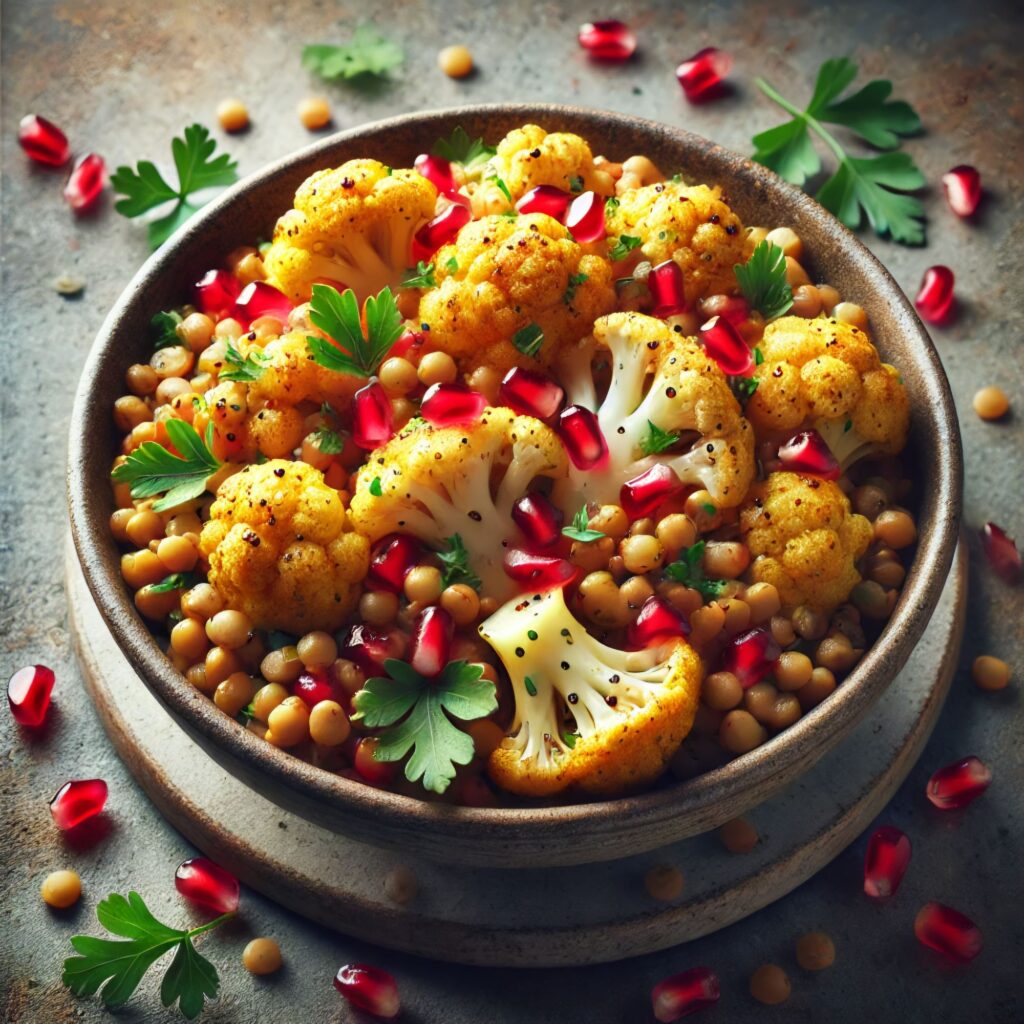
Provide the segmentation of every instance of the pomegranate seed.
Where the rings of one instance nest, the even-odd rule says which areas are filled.
[[[380,674],[387,659],[400,658],[405,654],[405,640],[401,633],[396,630],[374,627],[364,624],[359,624],[350,627],[343,637],[341,656],[345,659],[356,662],[363,670],[369,673]]]
[[[340,968],[334,980],[334,986],[347,1000],[353,1006],[380,1018],[391,1019],[398,1015],[400,1007],[399,993],[394,978],[387,971],[365,964],[350,964]]]
[[[414,169],[433,184],[439,193],[450,196],[458,191],[451,165],[447,160],[441,157],[428,154],[420,154],[414,162]]]
[[[107,782],[99,779],[69,781],[60,788],[50,802],[51,815],[59,828],[63,830],[71,829],[99,813],[104,808],[108,794]]]
[[[596,468],[608,458],[608,448],[596,415],[582,406],[572,405],[563,410],[558,419],[558,432],[575,467],[581,470],[591,470]]]
[[[366,583],[370,589],[390,591],[397,594],[402,591],[405,577],[420,558],[420,546],[411,536],[394,533],[377,542],[372,552]]]
[[[516,202],[516,210],[522,214],[541,213],[560,221],[565,215],[570,203],[573,199],[572,194],[554,186],[542,185],[529,190]]]
[[[353,440],[358,447],[368,450],[372,450],[386,443],[394,433],[392,404],[380,383],[375,379],[357,391],[352,400],[352,408]]]
[[[942,182],[948,204],[955,214],[963,218],[973,216],[981,200],[981,176],[977,169],[968,165],[958,165],[942,176]]]
[[[515,366],[506,375],[500,384],[499,401],[518,412],[546,421],[555,416],[564,400],[564,390],[549,377]]]
[[[294,307],[289,299],[275,287],[262,281],[256,281],[247,285],[238,296],[232,315],[246,327],[261,316],[271,316],[285,322]]]
[[[681,490],[683,485],[674,470],[664,463],[657,463],[643,473],[623,484],[620,491],[620,504],[633,521],[650,515],[656,508]]]
[[[952,269],[938,265],[929,268],[925,271],[919,291],[915,299],[915,305],[922,318],[931,323],[940,324],[948,318],[954,302],[954,275]]]
[[[685,312],[688,308],[685,296],[684,280],[682,270],[671,258],[653,268],[647,278],[647,284],[653,304],[651,311],[651,315],[662,319]]]
[[[536,593],[564,586],[576,577],[578,570],[571,562],[560,558],[535,554],[519,549],[509,549],[504,558],[504,568],[509,577]]]
[[[417,617],[413,626],[409,658],[409,663],[414,670],[424,677],[433,677],[442,671],[449,661],[454,627],[454,623],[449,613],[437,605],[425,608]]]
[[[720,294],[709,297],[701,303],[701,311],[708,315],[717,315],[722,317],[738,328],[750,319],[750,308],[745,298],[737,296],[731,296]]]
[[[457,383],[438,383],[433,385],[424,393],[419,414],[433,426],[444,427],[459,425],[477,420],[487,406],[487,400],[484,395],[472,390],[465,385]]]
[[[94,208],[107,182],[106,166],[102,157],[89,152],[78,159],[65,186],[63,194],[65,199],[76,214],[85,214]]]
[[[827,444],[818,432],[814,429],[797,433],[778,449],[778,458],[783,468],[792,472],[814,475],[827,480],[836,480],[842,475],[841,467]]]
[[[614,19],[585,23],[579,28],[578,41],[592,59],[614,62],[620,62],[628,60],[636,50],[637,42],[635,35],[624,22]]]
[[[353,765],[361,780],[368,784],[375,786],[388,786],[393,782],[398,772],[398,762],[378,761],[374,756],[378,746],[378,740],[374,737],[364,737],[358,740],[353,757]]]
[[[732,69],[732,58],[729,54],[714,47],[708,47],[699,51],[687,60],[683,61],[676,69],[676,76],[688,101],[698,103],[713,98],[721,92],[722,81]]]
[[[23,117],[20,123],[18,139],[21,146],[27,155],[36,162],[56,167],[63,166],[69,158],[70,150],[66,136],[55,124],[38,115],[31,114]]]
[[[701,1009],[714,1005],[720,999],[720,985],[718,977],[709,967],[696,967],[667,978],[654,987],[651,994],[653,1011],[656,1020],[665,1024],[670,1024]]]
[[[911,859],[911,843],[903,832],[892,826],[881,826],[869,837],[864,864],[864,892],[873,899],[883,901],[894,895],[898,889]]]
[[[605,199],[595,192],[587,191],[573,199],[565,216],[564,223],[577,242],[585,244],[597,241],[604,238],[606,233],[605,220]]]
[[[200,311],[215,319],[220,319],[229,315],[233,309],[242,286],[235,276],[224,270],[209,270],[194,286],[196,304]]]
[[[729,640],[722,654],[722,670],[734,673],[745,690],[762,681],[771,671],[781,652],[769,629],[765,627],[758,627],[741,634]]]
[[[628,637],[629,645],[636,648],[645,648],[673,637],[686,636],[690,633],[690,626],[685,616],[662,598],[652,594],[642,605],[636,620],[629,628]]]
[[[915,935],[922,944],[960,963],[968,963],[976,957],[982,948],[982,934],[976,925],[962,913],[941,903],[931,902],[922,907],[915,918],[914,927]]]
[[[36,728],[43,724],[49,708],[55,676],[52,670],[42,665],[22,667],[12,675],[9,681],[7,694],[11,714],[20,725],[31,728]]]
[[[970,804],[988,788],[992,777],[990,769],[976,756],[971,756],[939,769],[930,777],[926,790],[928,798],[940,810],[955,810],[963,808]]]
[[[191,902],[219,914],[232,913],[238,910],[240,889],[238,880],[226,870],[207,858],[198,857],[189,859],[180,864],[175,873],[175,886],[178,892]]]
[[[335,689],[326,672],[303,672],[292,686],[292,694],[301,698],[310,709],[323,700],[334,700],[336,696]]]
[[[552,546],[560,540],[564,517],[562,511],[553,505],[547,497],[538,492],[531,492],[515,503],[511,513],[513,520],[530,543],[541,548]]]
[[[1013,539],[1009,537],[1003,529],[993,522],[987,522],[980,532],[983,551],[993,570],[1005,581],[1012,584],[1017,582],[1021,575],[1021,556]]]
[[[711,317],[700,329],[700,338],[706,352],[718,365],[725,374],[731,376],[748,376],[753,372],[754,362],[751,350],[732,322],[723,315]]]
[[[416,261],[420,260],[429,261],[436,251],[444,245],[454,240],[458,233],[473,217],[468,208],[458,203],[454,203],[418,230],[414,237],[412,247],[412,259]]]
[[[391,358],[400,356],[405,357],[412,351],[419,351],[424,344],[425,338],[421,332],[409,330],[405,330],[392,347],[388,354]]]

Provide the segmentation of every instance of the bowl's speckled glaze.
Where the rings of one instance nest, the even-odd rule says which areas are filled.
[[[68,488],[72,532],[84,574],[103,617],[142,680],[209,754],[262,793],[313,821],[360,840],[451,862],[512,867],[593,862],[645,851],[711,828],[760,802],[798,776],[850,731],[903,665],[932,613],[953,559],[961,510],[962,453],[953,403],[937,353],[906,297],[883,267],[855,237],[810,198],[758,165],[683,130],[615,113],[562,106],[502,104],[410,115],[367,125],[325,139],[237,184],[198,214],[140,269],[103,325],[82,376],[71,421]],[[428,803],[373,788],[320,770],[266,743],[221,712],[173,668],[135,608],[119,573],[119,553],[107,526],[113,503],[108,471],[119,444],[110,411],[122,389],[126,366],[149,358],[149,321],[155,311],[182,303],[198,274],[220,263],[231,248],[270,235],[276,217],[290,206],[294,190],[314,170],[366,155],[403,167],[458,125],[491,141],[528,121],[586,136],[595,152],[617,159],[644,152],[663,168],[720,186],[745,223],[791,226],[803,240],[814,279],[828,281],[867,310],[874,339],[885,359],[900,367],[914,409],[907,461],[918,484],[919,546],[894,612],[880,637],[834,694],[793,726],[754,751],[700,777],[625,799],[556,807],[475,809]]]

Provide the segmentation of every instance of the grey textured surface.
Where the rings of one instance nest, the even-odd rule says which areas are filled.
[[[751,132],[774,123],[775,112],[751,85],[761,73],[793,98],[805,97],[820,59],[849,51],[870,75],[885,74],[918,109],[929,131],[907,144],[929,180],[930,245],[914,251],[867,239],[911,294],[928,264],[947,263],[956,270],[962,309],[956,324],[934,332],[960,409],[967,463],[965,519],[971,531],[989,517],[1024,538],[1020,464],[1024,378],[1021,371],[1022,18],[1010,3],[715,4],[613,4],[594,14],[626,16],[641,35],[642,54],[627,68],[591,67],[574,44],[578,17],[567,5],[454,3],[381,8],[379,19],[410,54],[399,80],[368,96],[311,81],[297,64],[300,43],[335,39],[366,10],[353,4],[271,3],[244,11],[238,5],[169,3],[144,9],[125,0],[82,5],[25,0],[3,8],[3,344],[11,379],[1,394],[5,483],[0,495],[4,667],[44,661],[59,673],[55,712],[44,735],[28,740],[4,717],[2,931],[0,935],[0,1018],[34,1023],[108,1019],[93,1002],[69,998],[57,981],[68,934],[95,927],[94,902],[109,891],[137,887],[156,908],[184,917],[170,886],[173,869],[190,849],[139,792],[113,753],[81,688],[68,643],[60,565],[64,532],[62,468],[68,405],[89,343],[110,305],[146,254],[143,232],[105,206],[95,218],[74,222],[59,197],[63,176],[28,166],[14,140],[18,118],[34,109],[64,125],[76,150],[95,149],[112,164],[165,155],[170,137],[193,118],[213,124],[213,107],[224,95],[239,94],[249,104],[254,128],[228,146],[246,173],[308,141],[293,105],[310,90],[330,95],[339,127],[406,110],[482,100],[560,100],[633,112],[685,126],[745,153]],[[863,839],[787,899],[704,941],[614,967],[553,972],[454,969],[370,949],[314,928],[248,892],[244,919],[205,943],[222,968],[223,997],[204,1020],[350,1021],[328,981],[339,963],[361,958],[386,965],[399,979],[412,1022],[649,1020],[647,989],[664,975],[697,963],[713,964],[723,978],[723,1002],[704,1019],[752,1020],[769,1012],[794,1020],[1018,1021],[1024,1016],[1021,845],[1023,776],[1020,750],[1021,592],[999,582],[974,559],[967,639],[952,694],[932,742],[882,818],[906,830],[915,844],[913,867],[895,903],[882,909],[867,905],[858,888]],[[910,926],[918,906],[939,898],[970,914],[985,931],[985,950],[967,969],[948,969],[915,943]],[[66,777],[104,776],[111,785],[111,806],[101,829],[72,843],[52,828],[45,802]],[[969,752],[988,760],[997,776],[988,794],[964,814],[940,815],[923,799],[924,782],[934,768]],[[671,74],[677,61],[709,43],[729,47],[736,56],[733,96],[703,108],[687,107]],[[979,165],[990,193],[977,224],[959,223],[945,207],[937,181],[948,167],[962,161]],[[746,995],[746,976],[764,960],[777,960],[794,976],[794,994],[784,1010],[764,1011]],[[242,939],[249,933],[277,935],[290,965],[276,980],[252,981],[237,964]],[[47,871],[73,863],[85,878],[86,897],[71,913],[49,915],[38,901],[37,884]],[[795,936],[819,926],[832,932],[840,954],[835,968],[818,976],[803,975],[792,961]],[[969,662],[979,653],[995,653],[1013,662],[1018,684],[1001,696],[977,693],[969,679]],[[435,69],[436,50],[458,38],[471,45],[481,71],[466,83],[444,80]],[[969,409],[976,387],[1000,381],[1018,408],[1004,424],[983,424]],[[119,1020],[165,1021],[150,980]],[[81,300],[61,300],[50,281],[68,271],[88,282]]]

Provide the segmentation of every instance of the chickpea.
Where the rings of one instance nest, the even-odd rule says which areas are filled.
[[[164,525],[161,516],[149,509],[135,513],[128,521],[125,528],[129,540],[139,548],[148,546],[150,542],[164,536]]]
[[[848,324],[862,330],[866,330],[868,323],[867,315],[863,308],[856,304],[844,301],[836,304],[832,311],[832,316],[839,322]]]
[[[803,267],[797,260],[790,256],[786,256],[786,278],[791,287],[795,289],[803,285],[810,285],[810,279]]]
[[[624,538],[620,543],[619,551],[627,571],[637,574],[647,573],[661,566],[665,559],[665,549],[662,543],[656,537],[644,534]]]
[[[655,533],[655,524],[653,519],[649,517],[645,517],[632,521],[626,534],[630,537],[645,535],[653,536]]]
[[[835,307],[841,300],[841,296],[837,289],[830,285],[825,283],[818,283],[816,287],[823,306],[824,311],[831,316]]]
[[[124,433],[128,433],[141,424],[153,420],[153,411],[142,398],[134,395],[127,395],[117,399],[114,404],[113,415],[116,426]]]
[[[142,587],[156,584],[163,580],[166,575],[164,567],[155,553],[147,550],[141,550],[136,552],[124,554],[121,559],[121,573],[128,586],[136,590]]]
[[[781,614],[773,616],[770,621],[770,627],[773,638],[779,646],[784,648],[795,642],[796,636],[792,623],[789,618]]]
[[[296,680],[302,673],[304,666],[298,654],[296,647],[290,645],[268,652],[262,661],[260,668],[261,673],[268,683],[290,684]]]
[[[752,226],[747,228],[747,237],[754,246],[767,239],[768,233],[768,229],[760,226]]]
[[[195,394],[189,381],[180,377],[169,377],[162,380],[157,387],[154,400],[158,406],[171,405],[174,410],[174,399],[181,397],[187,397],[188,401],[184,407],[189,410],[193,409],[192,400]]]
[[[467,77],[473,71],[473,59],[469,49],[462,45],[452,45],[442,49],[438,56],[438,63],[440,68],[445,75],[451,78],[459,79]]]
[[[438,351],[428,353],[421,358],[417,372],[419,380],[427,387],[437,383],[453,383],[457,377],[457,367],[451,356],[445,352]]]
[[[451,617],[457,627],[465,627],[476,621],[480,611],[480,603],[479,596],[473,588],[465,584],[454,584],[446,588],[440,595],[440,605]]]
[[[81,878],[74,870],[59,870],[49,874],[42,883],[40,889],[41,897],[47,905],[59,909],[65,909],[75,904],[81,896]]]
[[[331,109],[327,100],[321,97],[307,97],[300,102],[297,109],[299,119],[305,128],[311,131],[321,130],[330,124],[332,117]]]
[[[411,903],[418,893],[418,883],[415,873],[405,865],[397,865],[386,874],[383,887],[386,897],[393,902],[400,905]]]
[[[639,179],[642,186],[659,183],[664,180],[664,175],[660,170],[648,157],[641,155],[634,155],[622,162],[623,173],[634,176]]]
[[[806,654],[796,651],[784,651],[777,659],[774,670],[774,678],[779,689],[786,692],[799,690],[810,681],[814,665]]]
[[[266,273],[262,258],[258,252],[252,252],[243,257],[238,263],[235,269],[235,276],[243,286],[266,279]],[[250,335],[255,334],[255,340],[263,341],[281,336],[283,329],[282,323],[277,317],[265,316],[257,319],[250,324]]]
[[[187,347],[180,345],[159,348],[151,357],[150,364],[160,379],[171,377],[188,377],[195,363],[195,354]]]
[[[487,758],[500,745],[504,738],[504,730],[491,719],[478,719],[467,725],[467,731],[473,740],[475,755],[480,758]],[[486,672],[483,678],[487,678]]]
[[[211,318],[204,313],[196,312],[188,315],[176,328],[176,334],[181,341],[189,350],[198,355],[206,350],[211,344],[216,326]]]
[[[214,336],[217,340],[202,354],[209,360],[218,360],[213,368],[219,370],[226,356],[228,340],[235,341],[245,332],[243,324],[233,317],[228,317],[217,322],[214,329]],[[204,360],[201,356],[199,364],[201,370],[204,365]]]
[[[674,608],[682,613],[688,620],[694,611],[703,605],[703,597],[699,591],[679,583],[670,582],[659,585],[659,591],[663,597],[671,603]]]
[[[249,117],[247,109],[240,100],[233,98],[227,98],[218,103],[216,110],[216,117],[221,127],[225,132],[234,133],[242,131],[249,126]]]
[[[746,602],[737,598],[719,601],[725,613],[724,630],[727,635],[734,636],[746,630],[750,624],[750,609]]]
[[[661,864],[653,867],[646,872],[644,878],[644,887],[647,893],[651,898],[660,902],[672,902],[676,900],[682,895],[684,888],[684,878],[682,872],[673,865]]]
[[[195,544],[184,536],[163,537],[159,542],[156,551],[158,557],[169,573],[179,573],[191,571],[195,566],[198,559],[198,552]]]
[[[1011,669],[1008,663],[994,656],[983,655],[976,657],[972,665],[972,678],[978,687],[989,692],[996,692],[1005,689],[1011,680]]]
[[[481,597],[481,617],[486,618],[493,614],[497,611],[499,605],[496,598],[489,596]]]
[[[502,374],[492,367],[480,366],[473,370],[467,377],[467,383],[470,388],[483,394],[491,405],[497,404],[502,378]]]
[[[835,947],[832,939],[828,934],[821,932],[813,932],[801,936],[796,943],[796,960],[801,968],[808,971],[818,971],[831,967],[835,960]]]
[[[179,594],[175,591],[155,591],[152,585],[148,585],[137,590],[134,596],[134,603],[140,614],[154,621],[162,621],[172,612],[179,607]]]
[[[816,287],[811,284],[805,284],[793,289],[793,303],[788,315],[798,316],[809,319],[813,319],[821,313],[822,303]]]
[[[718,711],[729,711],[738,706],[743,699],[744,692],[742,686],[736,676],[730,672],[720,671],[707,676],[703,682],[702,697],[705,703],[711,708]]]
[[[690,642],[695,645],[705,644],[719,634],[724,627],[726,618],[724,610],[715,601],[710,604],[699,608],[693,612],[690,618],[691,631]]]
[[[760,625],[770,621],[771,619],[781,608],[781,600],[777,589],[774,585],[767,583],[755,583],[747,588],[743,598],[750,610],[750,621],[752,625]]]
[[[905,511],[894,509],[882,512],[877,518],[874,525],[874,537],[887,546],[897,550],[907,547],[915,542],[917,535],[916,526],[912,517]]]
[[[579,589],[579,597],[581,610],[590,620],[597,624],[612,627],[625,625],[629,621],[628,607],[610,573],[605,570],[588,574],[581,583]]]
[[[218,592],[208,583],[200,583],[182,596],[182,611],[187,615],[205,621],[221,611],[223,607],[223,602]]]
[[[269,728],[266,739],[274,745],[284,748],[295,746],[309,737],[310,712],[301,697],[289,696],[270,712],[267,721]]]
[[[818,705],[834,691],[836,684],[835,675],[826,667],[816,667],[813,671],[810,681],[796,693],[802,708],[806,711]]]
[[[253,679],[244,670],[233,673],[218,684],[214,692],[214,703],[229,716],[234,717],[251,701],[255,687]]]
[[[350,722],[342,706],[333,700],[325,700],[317,703],[309,713],[309,731],[313,742],[326,746],[337,746],[345,742],[351,731]]]
[[[282,955],[278,944],[275,940],[265,937],[253,938],[245,947],[242,956],[243,965],[248,972],[255,975],[265,975],[273,973],[280,969],[282,962]]]
[[[440,571],[435,566],[422,565],[413,567],[406,575],[403,586],[404,593],[408,601],[417,603],[423,606],[434,604],[439,598],[444,588]]]
[[[684,505],[684,511],[694,523],[699,532],[705,532],[718,526],[720,521],[720,513],[710,493],[705,489],[698,489],[690,494],[686,499]]]
[[[299,658],[307,669],[325,668],[333,663],[338,657],[338,649],[336,641],[330,633],[323,631],[313,631],[302,637],[295,646]]]
[[[786,1001],[789,997],[791,992],[791,984],[788,977],[782,968],[774,964],[765,964],[758,968],[751,976],[749,986],[751,995],[759,1002],[765,1005],[776,1005]]]
[[[759,836],[755,827],[744,818],[735,818],[724,823],[718,830],[719,838],[727,850],[732,853],[743,854],[751,852],[759,842]]]
[[[242,612],[230,609],[226,609],[215,614],[206,623],[206,632],[212,643],[216,644],[229,650],[233,650],[241,647],[249,641],[252,630],[252,624],[249,618]]]
[[[242,667],[241,662],[236,652],[219,646],[212,646],[204,659],[207,685],[212,689],[236,672],[241,671]]]
[[[144,397],[153,393],[159,382],[159,378],[153,368],[147,364],[132,364],[126,372],[126,385],[133,395]]]
[[[202,529],[202,522],[194,512],[182,512],[171,517],[166,523],[165,532],[168,537],[186,537],[190,535],[198,536]]]
[[[798,697],[791,693],[784,693],[777,696],[767,716],[767,725],[776,730],[782,730],[795,723],[801,717],[802,711]]]
[[[359,604],[359,617],[370,625],[381,626],[387,625],[395,620],[399,609],[399,600],[397,595],[386,591],[367,591],[361,596]]]
[[[864,484],[855,489],[852,496],[852,504],[855,512],[873,521],[885,510],[888,504],[888,495],[880,488],[871,484]]]
[[[656,537],[669,552],[674,555],[694,544],[697,536],[695,525],[689,517],[681,513],[673,513],[662,518],[657,525],[655,533]]]
[[[256,718],[263,722],[267,722],[271,712],[290,696],[287,689],[279,683],[267,683],[267,684],[259,688],[252,698],[253,712]]]
[[[625,581],[619,589],[620,598],[624,601],[629,609],[638,610],[654,593],[654,589],[644,576],[633,576]]]
[[[616,504],[601,505],[594,515],[589,518],[588,528],[599,531],[617,541],[625,537],[630,527],[630,521],[624,510]]]
[[[743,701],[744,707],[757,721],[763,725],[769,724],[774,704],[778,695],[776,688],[769,683],[763,682],[750,687],[744,692]]]
[[[615,548],[615,541],[610,537],[605,536],[592,541],[574,541],[571,547],[570,557],[572,562],[588,572],[600,570],[606,568]]]
[[[392,357],[385,360],[381,365],[379,372],[380,382],[390,398],[401,397],[414,390],[418,383],[416,367],[406,359],[401,357]]]
[[[988,421],[1001,419],[1010,409],[1010,402],[1008,397],[1002,389],[996,386],[987,386],[978,390],[973,397],[973,409],[981,419]]]
[[[818,643],[815,653],[815,660],[817,664],[834,672],[843,672],[849,669],[859,658],[862,652],[854,650],[848,637],[841,633],[836,635],[827,637]]]
[[[127,526],[129,521],[137,514],[133,508],[119,508],[112,513],[109,522],[109,527],[114,538],[121,543],[127,543],[129,539],[127,532]]]
[[[723,719],[719,733],[719,741],[726,750],[736,754],[742,754],[750,751],[763,743],[767,738],[766,730],[749,711],[736,709],[727,713]]]
[[[765,237],[772,244],[782,249],[784,256],[788,256],[796,260],[801,260],[804,250],[802,241],[796,233],[789,227],[780,227],[768,231]]]
[[[178,653],[188,659],[191,665],[205,658],[210,645],[203,626],[196,619],[184,618],[173,627],[170,634],[171,646]]]
[[[903,582],[906,572],[898,556],[892,549],[882,548],[874,554],[868,557],[865,564],[869,578],[886,588],[898,587]]]
[[[333,673],[344,691],[349,695],[354,694],[363,687],[366,677],[360,668],[354,663],[346,659],[339,659],[334,663]]]
[[[817,640],[824,636],[828,626],[828,619],[823,613],[805,605],[801,605],[794,612],[792,618],[792,625],[795,632],[803,638],[809,640]]]

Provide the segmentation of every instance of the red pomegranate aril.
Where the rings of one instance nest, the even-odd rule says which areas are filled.
[[[739,327],[750,319],[750,307],[745,298],[738,296],[731,296],[721,294],[710,297],[701,303],[701,310],[705,315],[722,317],[735,327]]]
[[[417,172],[432,183],[440,194],[450,195],[458,190],[451,165],[449,161],[441,157],[428,154],[420,154],[414,162],[414,167]]]
[[[392,784],[398,773],[398,766],[397,762],[377,760],[376,753],[379,743],[376,737],[367,736],[358,740],[353,757],[353,765],[360,778],[366,783],[376,786],[386,786]]]
[[[976,756],[971,756],[941,768],[934,773],[929,780],[926,791],[928,798],[934,806],[942,810],[957,810],[968,806],[988,788],[992,777],[990,769]]]
[[[195,302],[200,311],[215,319],[220,319],[229,315],[233,310],[241,289],[241,285],[237,278],[226,270],[216,269],[207,272],[195,285]]]
[[[477,420],[487,406],[487,400],[485,396],[459,383],[437,383],[428,388],[423,397],[420,409],[420,415],[431,424],[438,427],[447,427],[463,424]]]
[[[683,485],[674,470],[664,463],[657,463],[643,473],[623,484],[620,490],[620,504],[632,520],[636,520],[647,517],[659,506],[682,489]]]
[[[565,215],[570,203],[573,199],[572,194],[555,186],[547,185],[541,185],[530,190],[519,199],[516,204],[516,210],[521,214],[542,213],[560,221]]]
[[[960,963],[967,963],[974,959],[982,949],[983,941],[980,929],[965,914],[935,901],[922,906],[915,919],[914,926],[915,935],[922,944]]]
[[[50,802],[51,815],[59,828],[63,830],[69,830],[94,816],[103,810],[108,796],[108,788],[106,782],[100,779],[69,781],[60,788]]]
[[[32,160],[49,166],[60,167],[66,163],[70,155],[68,140],[62,131],[53,123],[38,115],[30,114],[23,117],[19,125],[18,141],[24,151]]]
[[[197,857],[184,861],[177,869],[175,875],[175,886],[178,892],[191,902],[218,914],[224,914],[236,912],[239,904],[240,888],[238,880],[222,867],[207,858]]]
[[[300,675],[298,680],[293,684],[292,694],[300,697],[310,709],[323,700],[336,700],[336,692],[326,672],[305,672]]]
[[[981,529],[980,534],[983,551],[993,570],[1007,583],[1014,584],[1020,579],[1022,566],[1020,553],[1015,542],[1003,529],[993,522],[989,522]]]
[[[285,322],[293,308],[292,302],[276,288],[263,281],[254,281],[244,287],[236,301],[233,316],[246,326],[262,316],[271,316]]]
[[[783,469],[792,472],[813,475],[828,480],[837,480],[842,474],[841,467],[826,442],[817,431],[813,429],[797,433],[779,448],[778,457]]]
[[[7,693],[10,711],[13,717],[20,725],[31,728],[36,728],[42,725],[49,709],[55,676],[52,670],[42,664],[19,669],[10,677]]]
[[[924,274],[921,285],[915,300],[915,305],[920,316],[930,323],[939,324],[948,319],[954,303],[954,275],[952,270],[945,266],[937,265],[927,269]]]
[[[578,243],[586,244],[603,239],[606,235],[605,218],[605,199],[593,191],[587,191],[573,199],[565,215],[564,224]]]
[[[555,381],[544,375],[515,366],[506,375],[501,383],[499,394],[499,402],[523,414],[547,421],[556,415],[564,399],[564,390]]]
[[[405,652],[405,641],[403,635],[397,630],[378,628],[363,624],[350,626],[343,638],[341,657],[357,663],[367,673],[380,674],[386,660],[394,658],[402,658]]]
[[[85,214],[94,208],[107,183],[107,171],[103,158],[93,153],[87,153],[77,160],[66,184],[63,193],[66,200],[76,214]]]
[[[864,865],[864,893],[876,901],[884,901],[893,896],[898,889],[911,859],[911,844],[909,838],[900,830],[892,826],[881,826],[872,833],[867,846]]]
[[[564,515],[561,510],[554,506],[546,496],[538,492],[530,492],[514,504],[511,514],[513,520],[532,545],[543,548],[556,544],[561,538],[561,532],[564,521]]]
[[[636,50],[637,42],[635,35],[624,22],[616,19],[610,19],[586,23],[580,26],[578,38],[581,47],[586,50],[591,58],[603,61],[620,62],[628,60]]]
[[[412,257],[414,261],[429,261],[438,249],[454,239],[458,233],[472,218],[471,210],[457,201],[418,230],[413,238]]]
[[[981,200],[981,176],[977,169],[969,165],[958,165],[942,176],[942,182],[948,204],[954,213],[963,218],[973,216]]]
[[[410,330],[405,330],[392,347],[388,354],[389,357],[407,357],[410,352],[414,350],[418,352],[422,347],[425,341],[425,337],[421,332]]]
[[[765,627],[759,627],[741,634],[731,639],[724,650],[721,658],[722,670],[733,673],[741,683],[742,687],[746,689],[762,681],[771,671],[781,651],[770,630]]]
[[[365,964],[353,964],[340,967],[334,980],[334,986],[352,1006],[383,1019],[392,1019],[398,1015],[400,1008],[399,994],[394,978],[387,971]]]
[[[732,66],[732,58],[729,54],[714,47],[708,47],[699,51],[687,60],[678,65],[675,75],[687,98],[692,104],[712,98],[720,92],[723,79],[728,75]]]
[[[708,967],[696,967],[667,978],[654,987],[651,994],[654,1018],[663,1024],[671,1024],[697,1011],[714,1005],[720,999],[720,985],[718,976]]]
[[[420,553],[420,546],[412,537],[402,534],[394,534],[381,539],[373,548],[366,583],[369,589],[378,590],[385,590],[396,594],[402,591],[405,577],[418,560]]]
[[[652,594],[643,604],[635,621],[630,627],[628,633],[628,643],[632,648],[646,648],[672,637],[687,636],[690,631],[689,623],[685,616],[662,598]]]
[[[356,392],[352,400],[352,436],[356,445],[366,450],[372,450],[386,443],[394,433],[392,403],[380,383],[375,379]]]
[[[753,372],[754,362],[751,350],[732,322],[724,315],[716,315],[700,327],[700,338],[706,352],[718,365],[727,376],[746,376]]]
[[[580,470],[597,470],[608,457],[608,448],[596,415],[582,406],[573,405],[564,409],[559,417],[557,429],[573,465]]]
[[[418,616],[413,626],[410,646],[409,665],[422,676],[433,677],[440,673],[449,662],[454,628],[454,623],[449,613],[437,605],[425,608]]]
[[[664,319],[687,311],[688,307],[686,300],[683,274],[681,269],[675,261],[670,259],[654,267],[647,278],[647,285],[652,301],[651,316]]]
[[[577,576],[578,568],[570,562],[564,559],[536,554],[519,549],[511,549],[506,553],[503,564],[507,575],[525,588],[537,593],[565,586]]]

